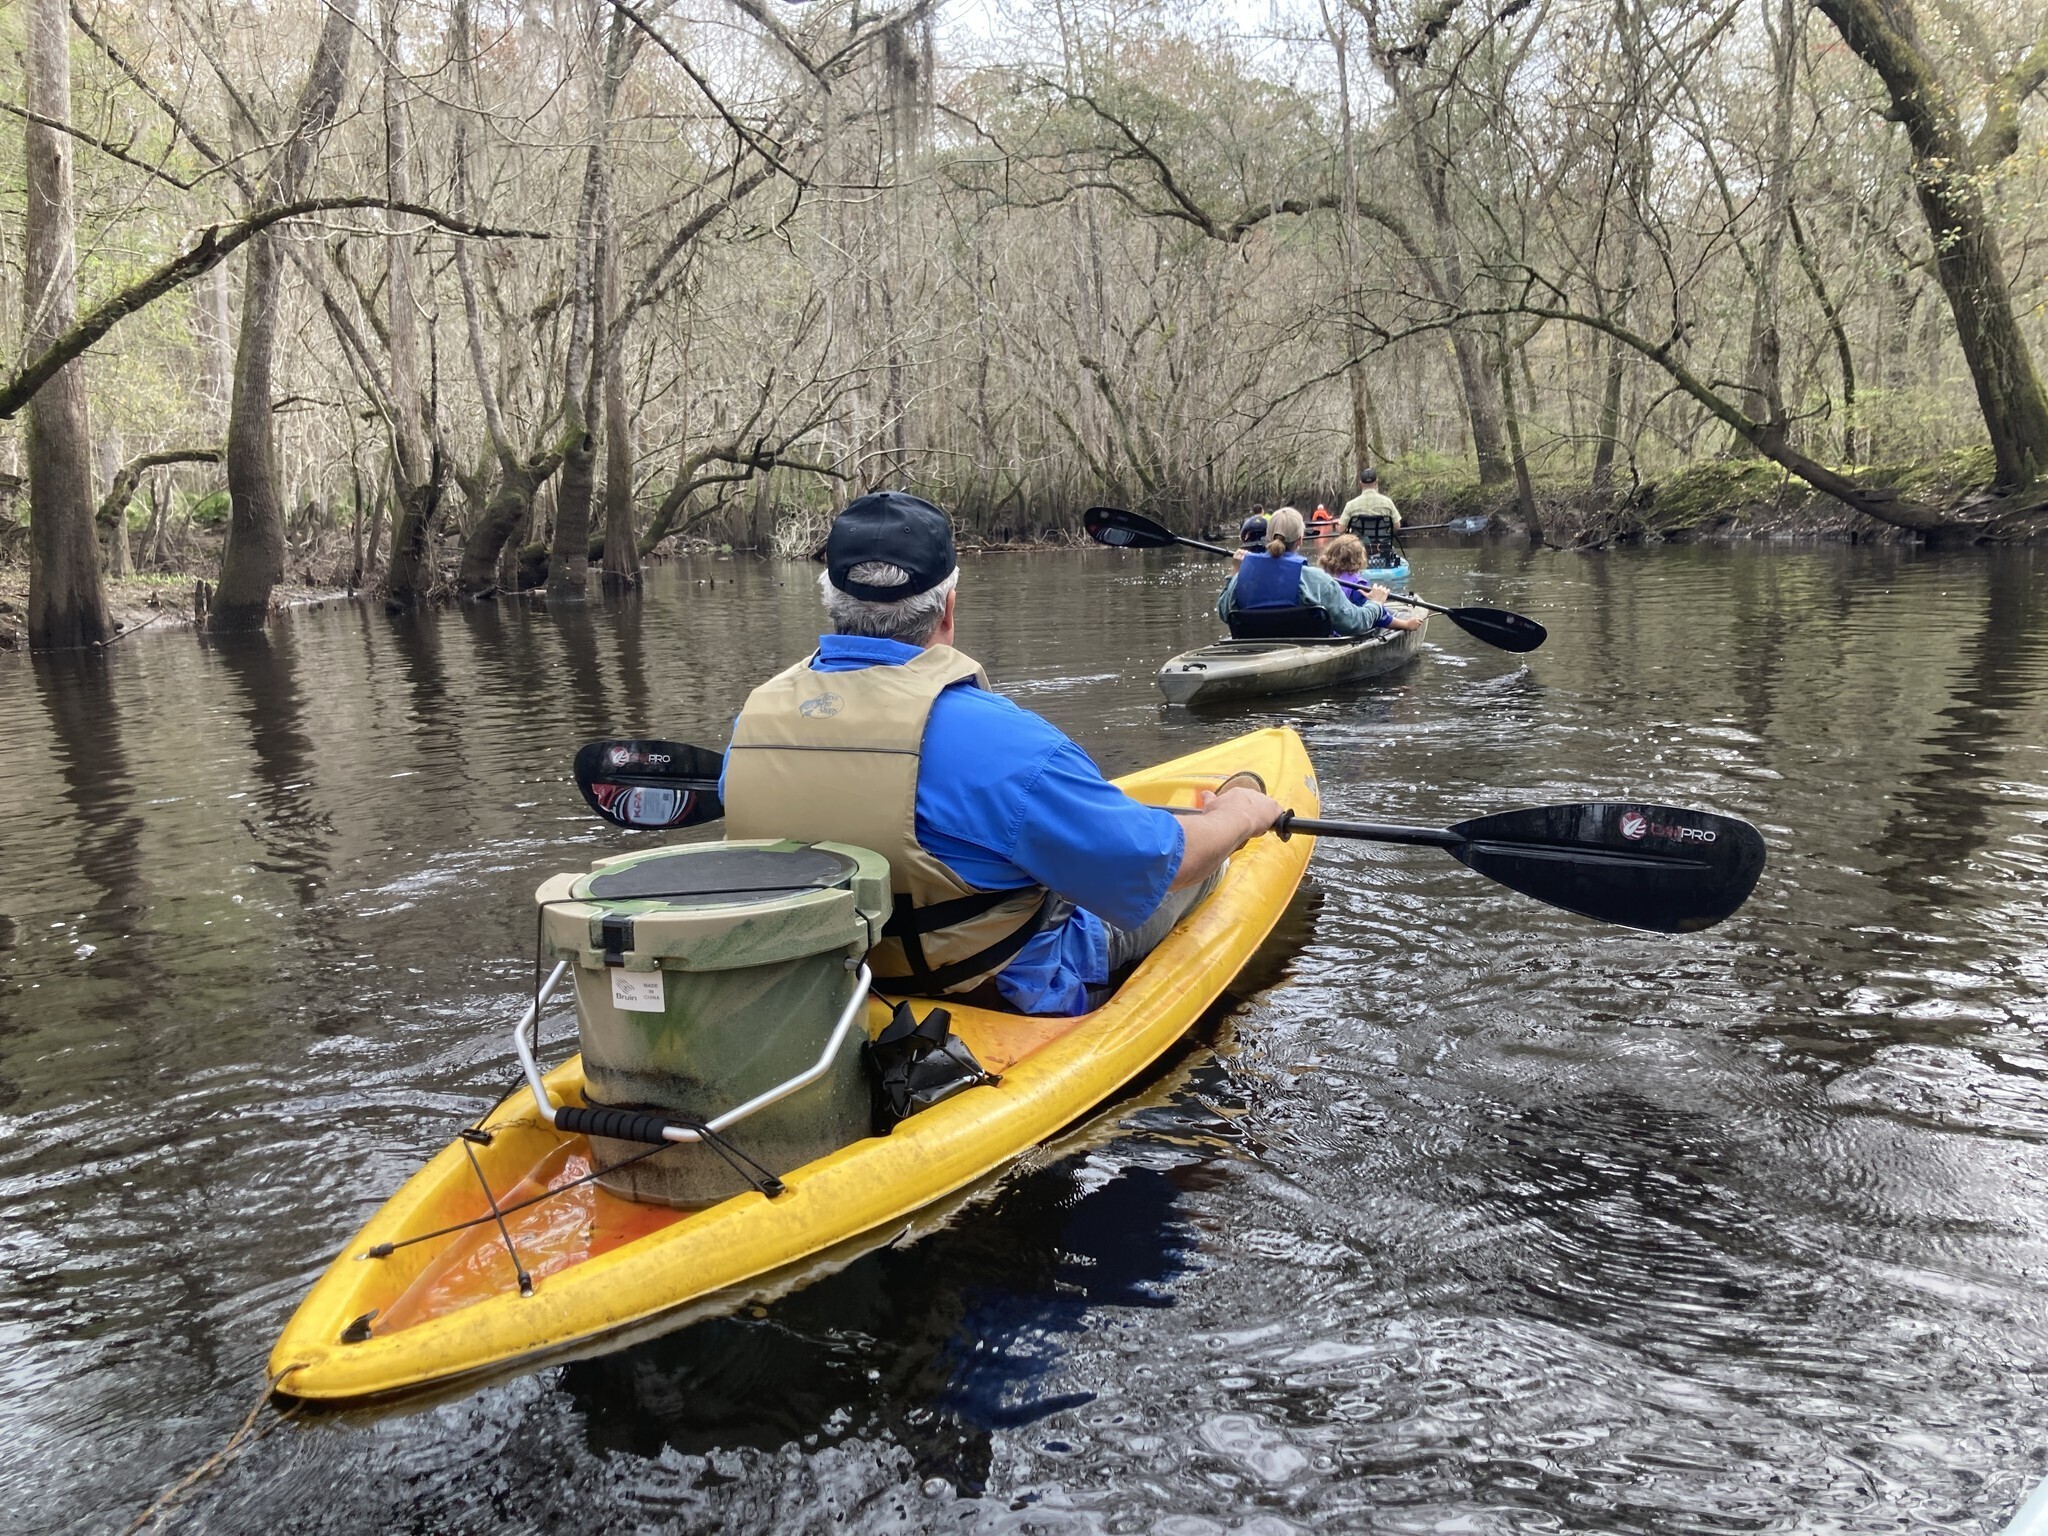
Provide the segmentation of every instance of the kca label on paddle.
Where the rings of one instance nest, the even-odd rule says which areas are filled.
[[[615,1007],[623,1011],[665,1012],[663,972],[634,972],[613,968],[610,972],[612,1000]]]

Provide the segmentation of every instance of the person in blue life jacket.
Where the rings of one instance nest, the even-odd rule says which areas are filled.
[[[1239,551],[1236,555],[1237,570],[1219,595],[1215,611],[1227,624],[1238,611],[1303,607],[1320,609],[1331,634],[1363,636],[1379,629],[1413,630],[1423,626],[1418,616],[1398,616],[1386,606],[1390,591],[1381,584],[1367,588],[1364,602],[1354,604],[1333,575],[1308,563],[1298,550],[1306,528],[1300,512],[1292,507],[1282,507],[1269,518],[1269,538],[1264,552]]]
[[[1183,816],[1138,803],[1106,780],[1084,752],[1050,723],[992,690],[980,666],[955,648],[958,572],[949,518],[931,503],[900,492],[878,492],[853,500],[831,524],[820,583],[829,628],[811,655],[753,690],[735,722],[721,780],[729,837],[843,842],[879,851],[889,862],[895,904],[881,943],[867,956],[878,991],[892,995],[972,994],[970,1000],[1029,1014],[1077,1014],[1099,1005],[1113,976],[1144,957],[1215,883],[1229,854],[1271,827],[1283,810],[1252,774],[1232,775]]]

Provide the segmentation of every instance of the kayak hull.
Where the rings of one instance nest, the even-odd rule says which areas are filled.
[[[1383,675],[1411,663],[1420,653],[1427,627],[1408,631],[1385,629],[1360,639],[1294,641],[1280,640],[1225,640],[1174,656],[1163,665],[1156,680],[1169,705],[1197,705],[1333,687]]]
[[[1313,839],[1260,838],[1232,858],[1215,892],[1185,918],[1101,1009],[1073,1018],[1020,1017],[948,1002],[954,1029],[1001,1082],[968,1090],[905,1121],[886,1137],[868,1137],[782,1176],[786,1192],[772,1200],[752,1191],[697,1212],[620,1201],[588,1182],[506,1215],[504,1236],[490,1212],[569,1184],[591,1168],[588,1140],[549,1128],[523,1090],[485,1120],[488,1144],[454,1140],[385,1203],[321,1276],[281,1335],[269,1362],[281,1394],[314,1401],[351,1401],[398,1395],[642,1337],[814,1278],[992,1182],[1011,1161],[1093,1112],[1148,1068],[1212,1005],[1266,937],[1297,888]],[[1185,806],[1234,770],[1257,770],[1280,803],[1308,817],[1320,808],[1313,768],[1293,731],[1267,729],[1118,780],[1147,803]],[[581,1102],[582,1068],[575,1057],[547,1077],[555,1104]],[[534,1284],[522,1297],[505,1239],[509,1239]],[[886,1023],[887,1007],[873,1001],[867,1023],[872,1034]]]

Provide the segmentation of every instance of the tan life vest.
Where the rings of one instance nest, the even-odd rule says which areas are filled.
[[[844,842],[874,850],[888,859],[896,905],[881,942],[868,957],[877,988],[899,994],[965,991],[995,975],[1043,925],[1052,897],[1042,886],[988,892],[969,883],[919,845],[914,812],[923,736],[932,705],[945,687],[965,679],[988,686],[980,664],[946,646],[933,646],[903,665],[877,665],[846,671],[813,671],[808,658],[752,690],[734,726],[724,792],[728,837]]]

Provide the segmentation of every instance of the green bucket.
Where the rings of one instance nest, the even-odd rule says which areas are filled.
[[[652,849],[601,861],[590,873],[556,876],[538,889],[545,950],[571,962],[588,1100],[592,1106],[660,1111],[700,1122],[712,1120],[814,1067],[855,993],[858,964],[880,938],[891,904],[887,861],[875,852],[840,844],[751,841],[702,843]],[[856,1022],[822,1077],[730,1125],[721,1138],[775,1175],[784,1174],[869,1134],[870,1098],[861,1052],[867,1030]],[[710,1144],[677,1144],[603,1175],[600,1185],[623,1198],[677,1207],[705,1207],[753,1186]],[[617,1164],[647,1150],[646,1144],[592,1137],[597,1167]]]

